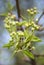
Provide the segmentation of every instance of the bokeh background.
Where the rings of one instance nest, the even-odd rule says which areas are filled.
[[[7,12],[7,7],[8,9],[7,4],[9,1],[13,7],[14,5],[14,10],[12,11],[14,15],[15,13],[16,17],[18,17],[17,14],[16,1],[17,0],[0,0],[0,65],[25,65],[23,64],[27,65],[31,65],[30,64],[29,62],[26,62],[22,59],[24,58],[22,54],[20,52],[20,56],[18,53],[17,56],[10,60],[11,55],[12,53],[11,49],[9,50],[2,48],[3,44],[7,43],[8,42],[9,42],[10,37],[8,31],[5,29],[3,21],[5,17],[1,16],[1,14],[5,14],[3,13]],[[21,13],[23,16],[27,17],[26,10],[33,7],[37,7],[37,9],[39,12],[40,13],[36,15],[36,18],[40,18],[39,17],[44,10],[44,0],[19,0],[20,9]],[[36,49],[34,51],[35,54],[44,54],[44,31],[39,31],[41,32],[36,32],[39,37],[41,38],[42,42],[38,43],[35,44]],[[36,64],[39,65],[44,65],[44,57],[37,57],[36,60]],[[39,24],[42,24],[44,28],[44,16],[40,19]]]

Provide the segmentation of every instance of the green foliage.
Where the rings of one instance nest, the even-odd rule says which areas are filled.
[[[28,10],[30,9],[27,10],[29,15],[29,20],[27,21],[26,19],[22,20],[22,22],[15,21],[14,19],[16,18],[15,15],[13,15],[9,13],[5,19],[4,21],[6,29],[7,29],[9,33],[11,38],[8,44],[6,44],[2,47],[7,48],[12,48],[13,50],[13,55],[14,55],[19,52],[23,52],[25,54],[29,57],[33,59],[34,59],[34,57],[32,53],[29,51],[34,49],[33,43],[42,41],[36,36],[34,32],[38,30],[38,29],[41,27],[34,22],[34,18],[37,12],[36,13],[36,8],[34,8],[32,9]],[[22,31],[21,29],[22,27]]]
[[[8,2],[5,0],[2,1],[7,5],[5,6],[6,12],[2,14],[0,14],[0,16],[7,16],[8,14],[8,12],[10,12],[14,10],[15,9],[15,5],[14,7],[10,2],[10,0]]]

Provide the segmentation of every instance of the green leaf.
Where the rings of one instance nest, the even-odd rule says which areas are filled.
[[[24,36],[27,38],[29,35],[28,36],[29,32],[28,30],[24,30]]]
[[[5,44],[4,43],[3,48],[8,48],[9,50],[10,46],[9,44]]]
[[[33,42],[41,42],[41,39],[37,38],[39,37],[33,36],[32,41]]]
[[[28,50],[24,50],[23,53],[29,57],[29,58],[34,59],[34,55],[29,51]]]
[[[30,42],[32,38],[32,33],[30,33],[30,35],[29,33],[27,37],[24,41],[25,44]]]
[[[5,13],[1,14],[0,15],[1,16],[7,16],[8,14],[7,10]]]
[[[10,2],[9,0],[7,4],[8,11],[10,11],[14,8],[13,7]]]

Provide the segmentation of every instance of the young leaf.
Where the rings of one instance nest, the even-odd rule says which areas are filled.
[[[33,36],[32,41],[33,42],[41,42],[41,39],[37,38],[39,37]]]
[[[9,44],[5,44],[4,46],[3,44],[3,48],[8,48],[9,50],[10,46]]]
[[[34,59],[34,55],[29,51],[28,50],[24,50],[23,53],[29,57],[29,58]]]

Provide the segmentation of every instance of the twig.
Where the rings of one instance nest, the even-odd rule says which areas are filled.
[[[39,56],[44,57],[44,54],[39,55],[41,54],[34,54],[35,57],[41,57]]]
[[[44,31],[44,27],[42,26],[37,30],[40,31]]]
[[[44,14],[44,12],[43,12],[38,19],[37,25],[38,23],[43,16]]]

